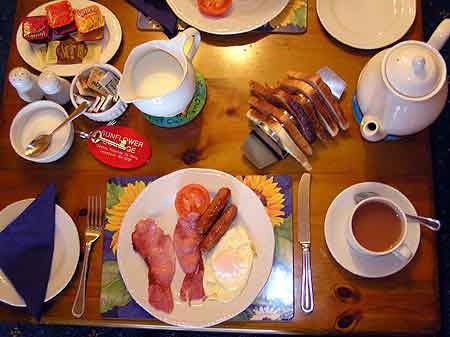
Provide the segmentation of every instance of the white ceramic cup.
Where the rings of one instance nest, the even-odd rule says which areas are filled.
[[[411,249],[407,246],[406,241],[408,226],[407,220],[404,211],[395,203],[389,199],[381,197],[371,197],[362,201],[355,206],[349,218],[346,235],[347,240],[351,247],[359,253],[364,255],[373,257],[382,256],[390,254],[393,254],[397,257],[403,260],[409,260],[412,255]],[[402,233],[396,244],[390,249],[383,251],[376,251],[370,250],[360,244],[354,235],[352,223],[355,213],[361,206],[372,202],[380,202],[390,207],[400,218],[402,229]]]

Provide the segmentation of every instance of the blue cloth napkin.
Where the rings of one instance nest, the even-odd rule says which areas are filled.
[[[175,37],[177,34],[177,18],[165,0],[126,0],[146,16],[158,22],[162,26],[163,30],[168,37],[171,38]]]
[[[0,233],[0,267],[25,302],[29,311],[34,318],[39,321],[41,316],[51,269],[54,246],[55,218],[55,184],[50,184],[23,212]]]

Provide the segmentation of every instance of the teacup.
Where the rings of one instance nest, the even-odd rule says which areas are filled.
[[[172,117],[184,111],[192,99],[195,91],[195,71],[192,65],[192,61],[199,47],[201,39],[199,31],[189,28],[170,40],[158,40],[145,43],[133,48],[126,61],[123,74],[118,87],[118,92],[121,99],[127,103],[132,103],[145,114],[161,117]],[[185,45],[189,40],[193,40],[189,50],[185,53]]]
[[[346,235],[348,243],[354,250],[363,255],[374,257],[392,254],[403,260],[409,260],[412,255],[411,249],[407,246],[406,242],[408,227],[406,216],[402,209],[396,203],[389,199],[381,197],[370,197],[358,203],[354,208],[349,218]]]

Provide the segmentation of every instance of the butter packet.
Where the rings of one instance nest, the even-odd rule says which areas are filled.
[[[58,60],[56,50],[60,43],[60,41],[50,41],[47,46],[46,59],[46,63],[49,64],[57,64]]]
[[[95,67],[91,71],[88,80],[88,85],[91,89],[96,91],[100,93],[104,96],[113,95],[117,95],[117,87],[119,80],[116,75],[111,72],[102,70],[102,69]]]
[[[97,29],[101,28],[105,25],[105,21],[103,16],[98,6],[96,5],[92,5],[81,9],[75,10],[75,22],[80,33],[87,33]]]
[[[100,58],[102,50],[102,46],[100,43],[94,42],[89,42],[85,41],[84,43],[86,44],[87,48],[87,53],[84,58],[83,61],[84,64],[95,64],[100,63]]]

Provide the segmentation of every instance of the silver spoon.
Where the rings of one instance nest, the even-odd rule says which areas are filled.
[[[411,215],[405,213],[406,218],[410,220],[416,221],[420,223],[424,226],[428,228],[433,231],[439,231],[441,225],[440,221],[436,219],[418,216]],[[354,200],[357,204],[362,201],[368,198],[373,197],[380,196],[380,195],[374,192],[361,192],[355,195],[354,196]]]
[[[84,113],[88,105],[85,101],[79,105],[69,117],[60,124],[52,131],[48,134],[39,135],[35,138],[26,146],[25,151],[25,155],[30,156],[35,156],[45,151],[49,146],[51,142],[53,134],[60,130],[64,126],[72,121]]]

